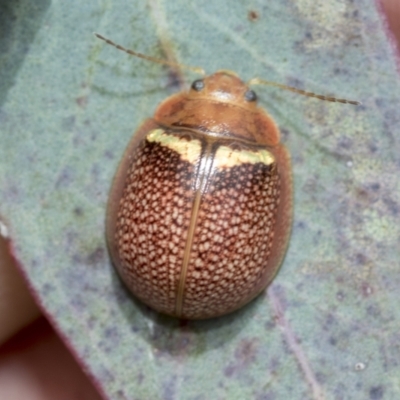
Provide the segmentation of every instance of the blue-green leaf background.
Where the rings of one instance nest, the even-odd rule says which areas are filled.
[[[15,255],[45,312],[107,398],[132,400],[271,399],[400,399],[400,316],[399,310],[400,164],[399,123],[400,87],[393,49],[389,43],[375,3],[365,0],[184,1],[178,0],[57,2],[18,0],[0,4],[0,213],[9,230]],[[292,154],[295,191],[293,235],[282,269],[268,291],[239,312],[214,320],[184,323],[156,314],[132,299],[119,280],[109,261],[104,235],[106,202],[112,178],[129,138],[144,119],[151,116],[159,102],[178,89],[175,75],[167,68],[130,57],[93,37],[95,30],[128,47],[156,57],[171,57],[186,64],[200,66],[210,73],[218,69],[233,69],[245,80],[256,76],[314,91],[362,101],[363,106],[333,104],[266,87],[256,87],[261,105],[269,110],[282,130],[282,138]],[[183,71],[181,75],[188,83],[197,76]],[[252,10],[259,15],[254,21],[248,15]]]

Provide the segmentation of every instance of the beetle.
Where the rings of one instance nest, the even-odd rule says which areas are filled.
[[[274,278],[285,255],[291,229],[292,215],[292,174],[288,151],[280,141],[279,129],[269,114],[257,104],[257,94],[232,71],[221,70],[204,78],[195,80],[189,90],[170,96],[159,105],[153,117],[145,121],[134,135],[127,147],[114,178],[108,203],[106,235],[111,258],[122,279],[135,296],[152,308],[162,313],[185,319],[202,319],[220,316],[238,309],[259,295]],[[251,84],[262,83],[271,84],[296,92],[325,100],[356,104],[352,101],[317,95],[284,85],[253,79]],[[161,63],[176,66],[171,62],[152,58],[122,47],[96,33],[102,40],[130,54]]]

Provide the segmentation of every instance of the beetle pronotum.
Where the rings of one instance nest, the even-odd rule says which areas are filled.
[[[284,85],[255,78],[245,85],[234,72],[223,70],[194,81],[189,92],[180,92],[168,98],[157,107],[153,118],[146,120],[135,134],[128,145],[113,182],[107,212],[107,240],[112,260],[122,278],[131,291],[146,304],[160,312],[186,319],[198,319],[214,317],[234,311],[253,299],[269,284],[277,272],[285,253],[291,228],[292,212],[292,190],[290,158],[286,149],[280,142],[278,127],[266,111],[258,107],[256,93],[249,88],[249,84],[268,84],[318,99],[353,104],[358,102],[319,95]],[[205,75],[202,69],[153,58],[124,48],[96,33],[96,36],[119,49],[143,59],[175,67],[186,68]]]

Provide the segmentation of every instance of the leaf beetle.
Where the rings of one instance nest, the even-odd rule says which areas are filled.
[[[193,82],[189,91],[183,91],[169,97],[158,106],[153,117],[145,121],[133,136],[120,163],[111,188],[107,213],[107,240],[111,258],[121,277],[132,293],[150,307],[162,313],[185,319],[202,319],[220,316],[240,308],[261,293],[275,276],[285,254],[291,229],[292,213],[292,177],[289,153],[280,141],[279,129],[269,114],[257,104],[257,95],[248,85],[253,84],[268,84],[305,95],[330,101],[357,104],[357,102],[319,95],[283,85],[254,78],[247,85],[232,71],[222,70]],[[188,68],[201,73],[200,69],[153,58],[127,49],[98,34],[94,35],[127,53],[158,63]]]

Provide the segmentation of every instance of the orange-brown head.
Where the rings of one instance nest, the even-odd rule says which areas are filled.
[[[249,89],[247,85],[243,83],[236,73],[226,70],[221,70],[205,78],[194,81],[189,92],[188,97],[190,100],[199,99],[215,102],[228,103],[245,109],[251,111],[255,111],[257,108],[257,97],[254,91]]]
[[[257,95],[232,71],[221,70],[205,78],[194,81],[189,91],[179,93],[168,98],[157,108],[154,118],[159,124],[167,126],[180,126],[207,133],[213,136],[221,137],[233,137],[265,145],[274,146],[279,143],[279,130],[271,117],[261,108],[257,107]]]

